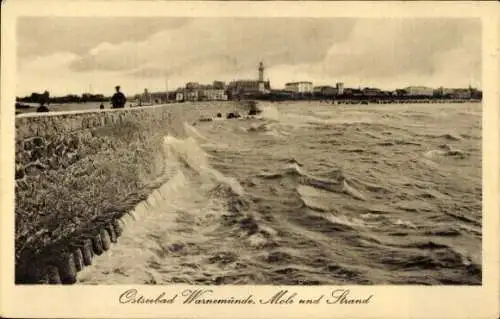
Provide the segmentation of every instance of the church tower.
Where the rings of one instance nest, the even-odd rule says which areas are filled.
[[[262,82],[264,81],[264,67],[263,62],[260,62],[258,70],[259,72],[259,81]]]

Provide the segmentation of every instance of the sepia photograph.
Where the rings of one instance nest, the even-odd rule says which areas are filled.
[[[484,152],[486,96],[484,46],[486,34],[481,16],[313,16],[232,15],[222,10],[220,15],[133,13],[114,15],[28,14],[15,17],[11,105],[2,105],[2,117],[8,111],[13,133],[6,145],[12,145],[12,175],[6,183],[13,184],[13,287],[118,287],[104,302],[118,304],[322,304],[359,307],[382,302],[373,287],[483,287],[485,276],[485,176],[486,172]],[[296,287],[331,287],[323,293],[304,296]],[[266,295],[249,291],[252,287],[271,289]],[[248,287],[233,294],[229,287]],[[174,291],[168,287],[177,285],[187,288]]]
[[[479,19],[233,18],[165,18],[23,17],[18,22],[16,125],[16,283],[137,284],[260,284],[283,285],[369,284],[481,285],[481,98],[481,27]]]

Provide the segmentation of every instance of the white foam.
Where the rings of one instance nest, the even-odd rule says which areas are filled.
[[[320,124],[327,125],[332,124],[355,123],[372,123],[373,119],[367,116],[358,115],[354,114],[340,115],[336,117],[332,118],[325,117],[324,115],[320,117],[312,115],[299,114],[287,113],[281,113],[276,106],[267,105],[262,107],[262,112],[260,116],[262,118],[275,121],[295,127],[306,126],[312,124]],[[331,111],[328,112],[331,114]]]
[[[185,129],[188,135],[188,136],[198,138],[202,140],[203,141],[208,141],[208,138],[203,135],[193,126],[186,123],[184,123]]]
[[[243,189],[236,179],[226,177],[220,172],[212,168],[209,163],[208,156],[200,147],[193,137],[190,137],[184,140],[178,139],[172,136],[165,136],[165,146],[172,155],[177,158],[178,162],[182,162],[189,166],[192,169],[200,174],[202,179],[214,180],[216,182],[225,184],[231,187],[234,192],[239,195],[243,194]]]

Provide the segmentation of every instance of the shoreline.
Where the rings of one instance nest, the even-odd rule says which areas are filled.
[[[164,173],[161,151],[157,148],[162,142],[164,134],[172,130],[180,132],[179,118],[174,118],[175,113],[185,119],[190,116],[182,110],[194,106],[201,111],[222,104],[218,101],[206,102],[189,102],[134,108],[37,113],[16,117],[16,275],[20,266],[32,263],[37,265],[48,256],[59,257],[74,253],[69,248],[83,251],[82,243],[90,241],[91,248],[94,240],[99,253],[101,237],[112,238],[111,225],[124,214],[130,212],[136,204],[144,200],[149,194],[162,185],[160,179]],[[264,100],[231,101],[223,102],[227,109],[223,113],[234,110],[247,111]],[[18,248],[35,246],[38,250],[17,256]],[[55,217],[65,216],[62,227],[50,221]],[[30,280],[21,280],[16,276],[16,283],[34,283]],[[130,150],[142,150],[137,154],[130,157]],[[125,189],[120,195],[108,190]],[[200,119],[200,113],[193,113],[193,119]],[[64,257],[64,263],[71,262],[71,257]],[[157,184],[153,186],[150,180],[156,180]],[[96,190],[89,191],[91,184]],[[149,160],[152,153],[155,158]]]
[[[94,254],[102,254],[119,232],[112,227],[117,219],[129,212],[164,183],[169,176],[164,167],[163,137],[170,132],[182,133],[182,127],[177,121],[187,116],[179,107],[171,108],[167,104],[148,107],[115,109],[98,109],[26,114],[16,117],[16,173],[15,177],[16,207],[16,283],[28,284],[48,282],[46,269],[50,266],[54,275],[54,266],[60,270],[75,269],[75,259],[82,261],[82,256],[91,256],[88,245]],[[245,108],[243,102],[225,104],[233,109]],[[217,102],[191,103],[201,109]],[[69,278],[60,278],[54,282],[72,283],[74,275]]]
[[[192,101],[169,103],[163,103],[139,106],[138,105],[128,106],[121,108],[115,108],[107,107],[101,110],[98,103],[92,104],[90,103],[86,104],[82,103],[52,104],[48,106],[50,112],[36,112],[36,109],[40,106],[32,106],[28,108],[24,108],[16,109],[16,118],[40,116],[62,115],[71,114],[109,112],[132,111],[162,107],[170,107],[168,106],[176,107],[184,105],[188,106],[192,106],[212,104],[245,104],[245,101],[238,101],[231,100],[227,101]],[[52,105],[58,108],[55,110],[51,110]],[[59,109],[64,108],[66,109]]]
[[[411,99],[407,98],[399,99],[369,98],[370,97],[350,98],[333,98],[329,97],[327,98],[309,98],[287,99],[262,99],[256,98],[255,101],[276,102],[317,102],[321,103],[342,104],[354,105],[363,104],[451,104],[474,103],[482,103],[482,99]]]
[[[138,109],[169,106],[177,106],[181,105],[192,106],[210,103],[244,103],[250,101],[277,103],[313,102],[337,105],[357,105],[361,104],[366,105],[391,104],[452,104],[475,103],[482,103],[482,99],[381,99],[359,98],[330,98],[318,99],[320,98],[285,99],[275,98],[277,99],[257,97],[239,100],[229,100],[225,101],[221,100],[205,101],[188,101],[163,103],[139,106],[137,105],[127,106],[121,109],[113,109],[109,107],[103,109],[99,109],[98,102],[82,103],[61,103],[48,105],[49,111],[42,114],[61,114],[69,112],[75,113],[98,112],[105,112],[121,110]],[[37,113],[36,109],[40,106],[36,105],[31,105],[26,108],[15,108],[16,116],[24,116],[27,114]],[[53,111],[49,109],[53,106],[62,109]],[[66,110],[62,108],[70,108],[77,107],[73,110]]]

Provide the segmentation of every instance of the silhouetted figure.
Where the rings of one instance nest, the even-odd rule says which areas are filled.
[[[104,109],[104,106],[101,102],[100,107],[100,109]]]
[[[41,106],[37,108],[37,112],[49,112],[49,110],[46,106],[42,105]]]
[[[112,108],[124,108],[124,107],[126,103],[126,99],[125,95],[121,92],[120,91],[120,86],[116,86],[115,89],[116,89],[116,93],[112,96],[111,100],[112,104]]]
[[[222,114],[221,113],[217,113],[217,117],[220,118],[222,117]]]

